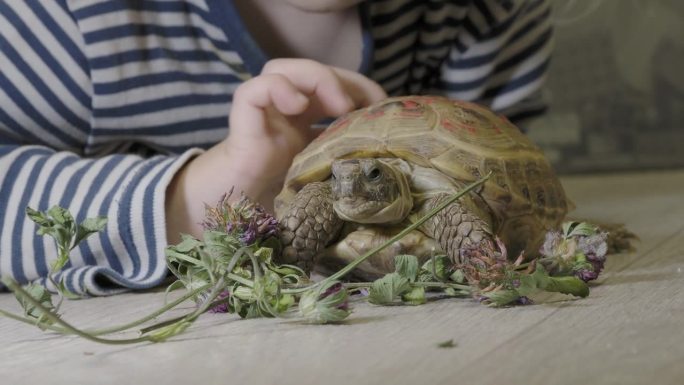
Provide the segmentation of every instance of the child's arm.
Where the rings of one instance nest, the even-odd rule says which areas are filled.
[[[191,161],[177,174],[167,189],[166,213],[167,221],[167,235],[169,242],[178,241],[180,232],[200,236],[205,203],[212,204],[233,187],[238,198],[241,191],[271,210],[273,199],[280,189],[286,172],[294,156],[312,140],[317,133],[311,126],[325,117],[340,115],[386,97],[385,93],[376,83],[357,73],[324,65],[310,60],[298,59],[278,59],[268,63],[260,75],[244,83],[236,91],[230,116],[230,134],[226,139]]]

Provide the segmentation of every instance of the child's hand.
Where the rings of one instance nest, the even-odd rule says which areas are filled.
[[[360,74],[346,70],[327,66],[311,60],[295,59],[279,59],[268,62],[260,75],[242,84],[236,91],[230,118],[230,134],[225,143],[226,149],[235,165],[253,178],[271,182],[281,182],[294,156],[321,132],[310,127],[325,117],[336,117],[386,97],[385,93],[379,85]]]
[[[228,138],[188,163],[174,178],[167,189],[166,211],[167,215],[167,237],[170,242],[178,241],[180,232],[200,236],[202,230],[200,226],[204,213],[204,203],[214,204],[222,194],[234,187],[236,198],[241,191],[268,209],[272,208],[274,198],[281,188],[286,173],[294,157],[321,131],[310,126],[326,117],[335,117],[385,98],[386,94],[379,85],[364,76],[354,72],[324,65],[311,60],[297,59],[278,59],[268,62],[260,75],[242,84],[235,92],[230,117],[230,133]]]

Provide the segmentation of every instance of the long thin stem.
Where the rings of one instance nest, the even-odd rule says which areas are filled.
[[[368,258],[392,244],[420,226],[432,217],[437,213],[445,208],[467,193],[488,180],[492,173],[490,172],[489,174],[475,182],[472,183],[464,189],[443,202],[425,215],[383,244],[373,249],[356,259],[339,271],[326,279],[330,281],[339,279],[350,272]],[[319,284],[322,284],[322,280]]]
[[[203,313],[208,310],[212,303],[225,288],[224,283],[225,282],[224,277],[221,277],[216,284],[204,302],[192,313],[187,316],[185,320],[192,322]]]
[[[87,333],[96,336],[118,332],[127,330],[137,326],[157,317],[158,316],[182,303],[190,298],[207,289],[211,285],[208,284],[189,292],[175,300],[167,304],[163,307],[144,317],[126,324],[114,326],[107,328],[91,330],[87,329],[83,331]],[[0,315],[31,325],[36,326],[36,320],[5,311],[0,308]],[[45,324],[41,324],[40,327],[56,332],[64,334],[70,334],[68,331],[61,327]],[[185,315],[179,318],[187,316]]]
[[[79,329],[75,327],[63,320],[41,304],[38,300],[35,299],[13,280],[8,279],[4,279],[3,282],[8,288],[21,296],[24,300],[28,302],[41,312],[48,320],[63,327],[65,331],[71,334],[74,334],[91,341],[106,344],[113,344],[117,345],[128,344],[150,341],[148,337],[142,337],[130,339],[118,339],[120,340],[102,338],[92,335],[85,331]]]
[[[190,320],[192,316],[196,313],[196,310],[187,314],[166,320],[146,327],[140,330],[140,334],[146,334],[154,330],[176,323],[180,321],[185,321]],[[206,308],[210,309],[221,304],[225,302],[225,299],[218,299],[220,300],[215,300]]]
[[[251,250],[247,249],[246,248],[246,253],[249,257],[252,263],[253,267],[253,271],[255,280],[259,280],[262,276],[262,273],[257,260],[254,254]]]
[[[169,303],[157,310],[142,318],[123,325],[100,329],[92,330],[86,330],[89,334],[98,335],[108,334],[125,330],[135,327],[155,318],[160,315],[182,303],[207,289],[211,286],[209,283],[189,292],[175,300]]]
[[[226,272],[225,277],[242,284],[250,288],[254,288],[254,282],[250,280],[240,276],[233,273],[227,273]]]
[[[41,324],[35,319],[19,315],[0,309],[0,315],[21,322],[34,326],[38,326],[42,328],[61,333],[66,334],[65,330],[59,327],[52,325],[45,324]]]
[[[467,186],[459,192],[443,202],[412,224],[381,245],[376,247],[359,257],[331,276],[308,287],[299,289],[294,289],[292,293],[299,293],[335,280],[339,279],[347,274],[371,256],[382,250],[392,244],[420,226],[434,215],[448,206],[464,195],[485,182],[492,176],[492,171],[485,176]]]

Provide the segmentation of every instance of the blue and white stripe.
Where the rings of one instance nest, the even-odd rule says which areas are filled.
[[[268,58],[247,33],[236,9],[229,0],[33,0],[0,2],[0,248],[0,273],[24,282],[35,280],[45,283],[50,263],[58,255],[52,240],[34,235],[36,226],[23,215],[26,205],[43,211],[56,204],[68,208],[79,219],[105,214],[109,219],[106,230],[75,249],[68,265],[59,275],[73,292],[95,295],[110,294],[128,288],[146,288],[158,284],[166,274],[163,252],[166,245],[164,201],[166,185],[187,160],[225,137],[233,93],[242,81],[258,73]],[[364,56],[361,71],[378,82],[391,94],[433,93],[485,103],[514,117],[537,112],[542,108],[538,92],[548,63],[551,41],[548,4],[540,0],[426,0],[379,0],[363,2],[360,8],[364,29]]]

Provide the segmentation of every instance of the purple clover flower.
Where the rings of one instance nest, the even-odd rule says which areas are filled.
[[[607,242],[607,233],[600,233],[589,236],[578,238],[578,249],[582,251],[588,260],[594,262],[605,262],[608,249]]]
[[[231,203],[230,198],[232,192],[223,196],[215,207],[206,206],[206,217],[202,224],[206,230],[222,231],[237,236],[242,243],[246,245],[250,245],[254,243],[277,235],[278,227],[278,221],[260,205],[252,201],[244,195],[237,201]]]
[[[586,282],[597,279],[604,267],[606,256],[608,250],[607,239],[607,233],[603,232],[595,232],[587,234],[565,236],[560,232],[548,232],[545,237],[545,240],[540,249],[540,253],[544,256],[552,260],[552,275],[568,275],[572,274]]]
[[[299,309],[300,315],[308,321],[314,323],[318,323],[339,322],[348,316],[351,312],[348,299],[348,292],[344,285],[338,281],[326,282],[322,288],[309,290],[302,295],[299,302]]]
[[[346,290],[344,286],[341,282],[337,282],[325,290],[319,297],[319,301],[324,299],[330,297],[337,295],[341,291],[345,291],[345,295],[343,295],[344,301],[335,305],[337,309],[345,310],[349,310],[349,304],[348,297],[346,294]]]
[[[585,282],[589,282],[589,281],[597,279],[599,275],[600,271],[600,270],[594,271],[596,270],[588,269],[580,269],[575,271],[575,276]]]
[[[256,226],[253,220],[246,224],[243,224],[241,233],[238,238],[245,245],[249,245],[255,242],[257,238],[257,231]]]
[[[223,302],[207,310],[211,313],[225,313],[229,312],[229,306],[228,302]],[[216,297],[215,301],[227,299],[230,295],[230,293],[228,290],[224,290]]]

